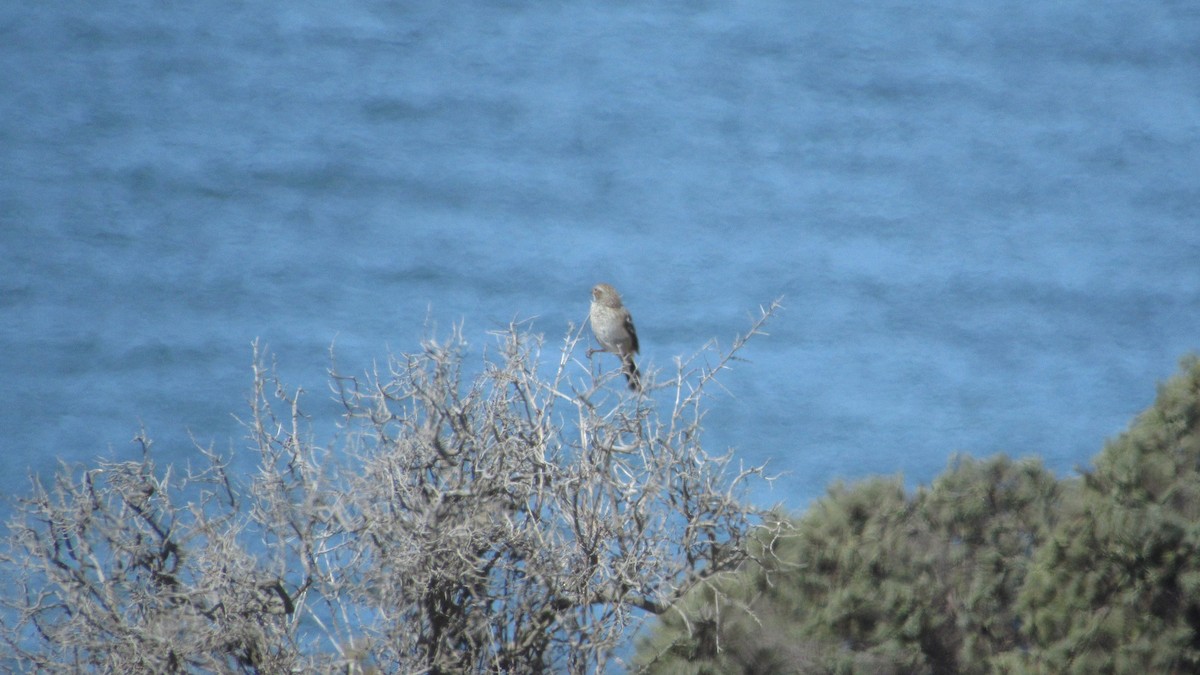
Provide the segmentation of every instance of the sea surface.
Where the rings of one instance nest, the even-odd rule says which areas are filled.
[[[145,426],[160,463],[198,462],[197,444],[242,453],[253,340],[268,346],[285,384],[302,389],[317,442],[331,442],[336,413],[327,384],[331,345],[341,369],[359,373],[460,324],[476,365],[498,329],[516,320],[545,337],[547,357],[585,320],[591,285],[606,280],[622,291],[639,331],[642,369],[670,377],[676,359],[745,330],[760,306],[782,296],[783,309],[720,378],[705,421],[705,445],[784,475],[747,498],[800,511],[835,481],[901,473],[912,486],[931,481],[954,454],[1036,456],[1061,475],[1072,475],[1146,407],[1184,354],[1200,349],[1200,5],[1193,1],[1026,0],[467,3],[450,1],[252,3],[203,0],[196,2],[9,2],[0,13],[0,492],[18,496],[57,468],[140,456],[132,437]]]

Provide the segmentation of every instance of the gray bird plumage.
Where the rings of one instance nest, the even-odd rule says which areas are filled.
[[[592,288],[592,300],[589,313],[589,322],[596,338],[602,346],[602,350],[589,350],[589,356],[596,351],[606,351],[618,355],[622,360],[622,368],[631,389],[639,390],[641,386],[639,372],[633,358],[639,350],[637,334],[629,311],[623,304],[621,297],[614,287],[606,283],[600,283]]]

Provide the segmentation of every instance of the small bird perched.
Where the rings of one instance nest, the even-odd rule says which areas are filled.
[[[593,332],[603,349],[588,349],[588,357],[598,351],[607,351],[618,355],[622,360],[622,368],[631,389],[640,390],[640,379],[633,355],[639,351],[637,334],[629,311],[623,304],[620,296],[614,287],[606,283],[600,283],[593,287],[589,318]]]

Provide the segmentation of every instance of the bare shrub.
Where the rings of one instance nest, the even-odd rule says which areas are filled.
[[[611,385],[615,372],[596,379],[574,355],[580,333],[574,330],[544,375],[541,339],[510,325],[475,377],[465,375],[465,343],[457,333],[448,342],[426,341],[419,352],[389,358],[384,368],[359,377],[332,372],[333,389],[344,407],[337,449],[318,447],[295,395],[279,384],[255,346],[253,415],[245,421],[260,462],[253,476],[235,476],[227,459],[204,449],[202,468],[158,467],[147,439],[140,461],[105,463],[88,470],[61,469],[48,489],[37,482],[11,523],[1,564],[12,581],[4,599],[3,634],[18,667],[42,671],[193,672],[375,671],[417,673],[488,672],[600,672],[620,663],[613,654],[645,617],[664,613],[687,592],[735,569],[762,547],[750,542],[752,528],[775,519],[741,501],[749,480],[763,476],[761,467],[742,468],[730,452],[710,454],[701,445],[702,400],[717,375],[778,307],[773,303],[724,354],[711,347],[678,366],[674,377],[640,396]]]

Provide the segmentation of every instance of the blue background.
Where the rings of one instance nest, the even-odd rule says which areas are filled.
[[[335,412],[325,380],[331,342],[342,369],[360,373],[392,351],[415,350],[429,323],[441,336],[460,321],[476,360],[496,328],[530,317],[551,350],[585,319],[591,285],[606,280],[621,290],[640,330],[643,369],[665,369],[714,338],[725,346],[759,305],[784,295],[785,309],[728,373],[706,419],[707,445],[787,474],[751,498],[800,510],[834,479],[902,472],[911,483],[928,482],[956,451],[1037,455],[1062,476],[1085,464],[1153,398],[1155,387],[1200,340],[1200,10],[1194,2],[877,1],[612,3],[294,2],[272,5],[217,0],[191,3],[5,3],[0,15],[0,488],[15,495],[62,459],[72,463],[139,456],[130,439],[144,422],[162,461],[198,460],[190,438],[223,451],[243,449],[252,339],[269,344],[287,384],[304,388],[317,442],[331,442]]]

